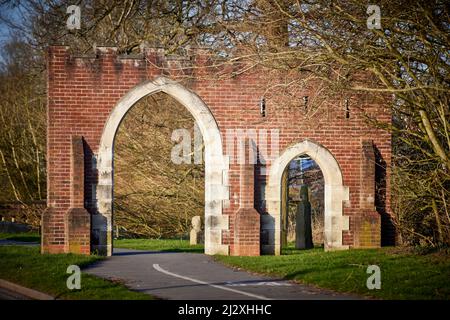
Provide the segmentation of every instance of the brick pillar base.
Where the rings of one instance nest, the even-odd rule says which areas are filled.
[[[354,221],[354,227],[355,233],[354,246],[357,248],[379,248],[381,241],[381,218],[378,212],[373,211],[371,212],[362,212],[361,216],[353,217]]]
[[[64,231],[62,227],[64,226],[63,221],[59,222],[56,220],[58,217],[58,212],[55,208],[51,207],[47,207],[47,209],[43,212],[41,220],[41,253],[46,254],[53,254],[66,253],[65,248]],[[60,233],[59,235],[54,232],[60,228]],[[57,225],[62,226],[58,229]]]
[[[70,208],[66,216],[66,224],[68,232],[68,252],[72,253],[81,254],[90,254],[90,215],[88,211],[84,208]]]
[[[240,208],[235,215],[235,227],[234,248],[233,255],[238,256],[260,256],[260,214],[253,208]]]

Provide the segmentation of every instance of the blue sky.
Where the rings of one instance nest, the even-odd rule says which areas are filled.
[[[18,9],[16,8],[11,8],[11,7],[7,5],[4,5],[0,6],[0,17],[1,17],[13,20],[15,22],[19,22],[20,17],[20,13]],[[2,22],[2,19],[0,19],[0,40],[4,41],[2,40],[9,38],[10,34],[10,30],[6,24]]]
[[[7,5],[3,5],[1,6],[0,7],[0,17],[4,17],[10,19],[16,23],[20,21],[20,13],[18,9],[16,8],[11,8],[11,7]],[[3,22],[1,18],[0,20],[0,46],[4,46],[2,45],[9,40],[14,34],[10,29],[8,25]],[[3,58],[0,53],[0,62],[3,62]]]
[[[299,157],[291,161],[289,165],[289,169],[293,170],[296,169],[300,169],[300,164],[302,168],[302,170],[305,170],[314,166],[315,164],[314,160],[310,159],[312,158],[307,158]],[[299,160],[302,159],[302,161]]]

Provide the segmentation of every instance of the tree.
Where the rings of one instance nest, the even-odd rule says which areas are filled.
[[[393,97],[391,106],[393,121],[391,126],[366,116],[373,125],[393,131],[394,139],[393,197],[396,223],[404,239],[414,243],[418,238],[431,245],[450,244],[450,221],[448,207],[450,197],[449,74],[450,69],[449,50],[449,6],[445,1],[378,1],[381,15],[381,29],[368,27],[368,5],[360,1],[270,1],[261,0],[248,2],[243,7],[231,6],[228,16],[237,17],[221,23],[225,31],[216,33],[217,38],[232,45],[221,47],[234,59],[242,58],[269,69],[281,71],[289,75],[289,83],[277,83],[295,92],[296,86],[305,85],[305,74],[310,74],[308,81],[322,81],[330,92],[342,92],[374,94]]]
[[[43,206],[35,205],[45,199],[46,195],[45,184],[46,180],[45,165],[45,143],[46,121],[44,88],[43,83],[39,76],[31,73],[29,67],[33,64],[32,57],[27,54],[28,48],[26,44],[19,40],[13,40],[3,47],[3,63],[0,73],[0,92],[2,96],[0,103],[0,180],[2,187],[0,202],[14,202],[22,204],[20,214],[16,219],[26,221],[36,227],[39,225],[39,218]]]
[[[65,29],[67,1],[39,0],[11,1],[12,6],[21,7],[29,23],[22,24],[9,20],[9,24],[19,31],[23,30],[32,45],[40,50],[49,43],[60,42],[88,52],[94,44],[119,46],[121,52],[128,53],[137,50],[142,42],[164,47],[169,53],[190,45],[203,45],[209,47],[214,55],[221,58],[223,64],[232,63],[241,67],[236,73],[243,73],[256,67],[264,67],[267,71],[267,91],[276,88],[279,95],[284,96],[284,107],[290,107],[290,95],[303,86],[321,86],[327,90],[318,90],[318,96],[310,105],[317,108],[330,94],[371,94],[391,101],[392,123],[381,122],[367,114],[368,123],[393,132],[394,161],[392,186],[394,217],[403,239],[410,243],[423,242],[434,245],[450,244],[449,200],[450,196],[449,77],[449,5],[443,0],[419,1],[395,1],[381,0],[377,2],[380,13],[380,25],[368,23],[376,16],[377,10],[358,0],[308,0],[304,1],[274,0],[247,0],[146,1],[142,0],[112,1],[86,1],[82,3],[82,29],[76,32]]]
[[[189,131],[192,138],[194,134],[194,120],[188,110],[174,99],[163,93],[158,93],[145,98],[138,102],[127,115],[119,128],[115,141],[114,177],[115,181],[115,199],[114,222],[120,229],[120,233],[130,236],[165,238],[185,235],[189,232],[192,217],[198,215],[203,217],[204,203],[204,166],[200,164],[178,164],[171,161],[171,152],[174,144],[181,141],[172,141],[172,135],[175,129],[183,128]]]

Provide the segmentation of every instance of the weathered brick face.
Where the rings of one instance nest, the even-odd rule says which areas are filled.
[[[254,186],[255,180],[254,178],[255,168],[254,164],[248,163],[241,163],[239,172],[240,176],[239,187],[240,191],[239,204],[239,208],[234,216],[234,245],[232,248],[231,255],[242,256],[256,256],[260,255],[260,214],[256,211],[255,207]],[[251,142],[247,138],[244,141],[244,150],[248,150],[248,147]]]
[[[232,77],[222,78],[216,75],[229,73],[231,66],[221,70],[206,67],[214,62],[202,51],[191,52],[187,58],[166,57],[157,50],[147,50],[143,56],[127,57],[118,56],[113,48],[99,49],[94,56],[78,57],[69,53],[67,47],[53,46],[48,51],[48,130],[47,135],[48,209],[43,218],[43,234],[42,251],[52,253],[74,251],[88,253],[86,242],[97,243],[96,235],[86,232],[88,221],[83,213],[77,221],[82,221],[76,231],[70,231],[70,218],[68,214],[72,208],[85,208],[90,215],[97,213],[95,186],[99,180],[95,164],[101,138],[106,122],[114,107],[123,96],[137,85],[162,75],[177,81],[194,92],[206,103],[217,123],[224,144],[227,129],[279,130],[279,149],[281,153],[289,146],[309,139],[329,150],[336,160],[342,172],[343,182],[349,189],[349,198],[344,207],[344,215],[349,216],[349,230],[342,233],[343,244],[353,247],[380,246],[380,217],[373,204],[368,209],[366,201],[369,193],[373,194],[374,202],[383,204],[381,209],[377,204],[377,209],[389,214],[389,179],[391,151],[391,134],[366,124],[365,113],[375,116],[379,121],[390,122],[390,114],[384,97],[357,95],[330,97],[326,102],[326,107],[305,111],[303,97],[308,96],[310,100],[320,93],[311,86],[294,94],[299,103],[299,108],[283,108],[283,101],[277,98],[276,94],[266,98],[266,117],[261,117],[260,102],[268,83],[268,73],[262,69]],[[236,162],[231,161],[227,176],[230,198],[229,205],[224,207],[222,214],[228,216],[229,226],[221,235],[222,244],[229,245],[229,254],[256,254],[260,245],[259,222],[257,218],[266,214],[261,190],[267,179],[263,173],[270,169],[270,160],[266,165],[256,164],[256,185],[241,191],[242,169]],[[84,194],[82,199],[73,194],[72,139],[75,135],[83,138],[84,166]],[[366,141],[370,141],[376,155],[383,159],[383,170],[384,188],[376,193],[373,188],[375,176],[371,160],[367,158]],[[247,193],[247,199],[252,198],[252,207],[247,206],[238,214],[242,202],[234,201],[234,197],[243,197]],[[343,106],[345,98],[349,101],[348,114]],[[75,243],[76,249],[71,249],[71,242]],[[73,240],[69,241],[70,233],[74,234]],[[377,202],[377,196],[386,200]],[[75,196],[78,203],[72,203]]]
[[[362,146],[360,176],[360,214],[354,217],[355,234],[354,235],[354,245],[357,247],[364,248],[379,247],[381,239],[381,215],[376,211],[375,204],[375,170],[376,163],[374,147],[371,141],[362,141]]]

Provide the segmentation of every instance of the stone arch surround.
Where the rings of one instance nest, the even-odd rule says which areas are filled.
[[[289,147],[272,163],[269,173],[266,195],[267,210],[268,214],[262,222],[262,229],[267,231],[269,235],[269,245],[263,246],[262,251],[268,253],[273,253],[277,255],[281,254],[281,193],[282,175],[291,160],[300,155],[308,155],[319,165],[324,177],[324,202],[325,206],[324,213],[325,221],[324,240],[325,250],[331,250],[348,249],[349,245],[343,245],[342,235],[342,231],[349,230],[349,217],[343,215],[343,202],[349,201],[349,188],[343,185],[343,181],[342,172],[338,163],[332,154],[324,147],[310,140],[306,140]]]
[[[228,230],[228,216],[222,214],[223,201],[228,200],[229,193],[227,184],[228,170],[228,159],[223,154],[223,144],[218,126],[208,106],[194,93],[178,83],[163,77],[159,77],[152,81],[147,81],[131,89],[114,107],[106,123],[101,137],[97,162],[98,175],[99,179],[96,189],[98,214],[92,216],[92,230],[100,242],[91,248],[109,256],[112,252],[112,232],[113,196],[114,184],[113,179],[114,139],[119,126],[128,111],[143,97],[159,92],[163,92],[174,98],[189,110],[199,127],[202,134],[205,146],[205,254],[228,254],[228,245],[222,244],[222,230]]]

